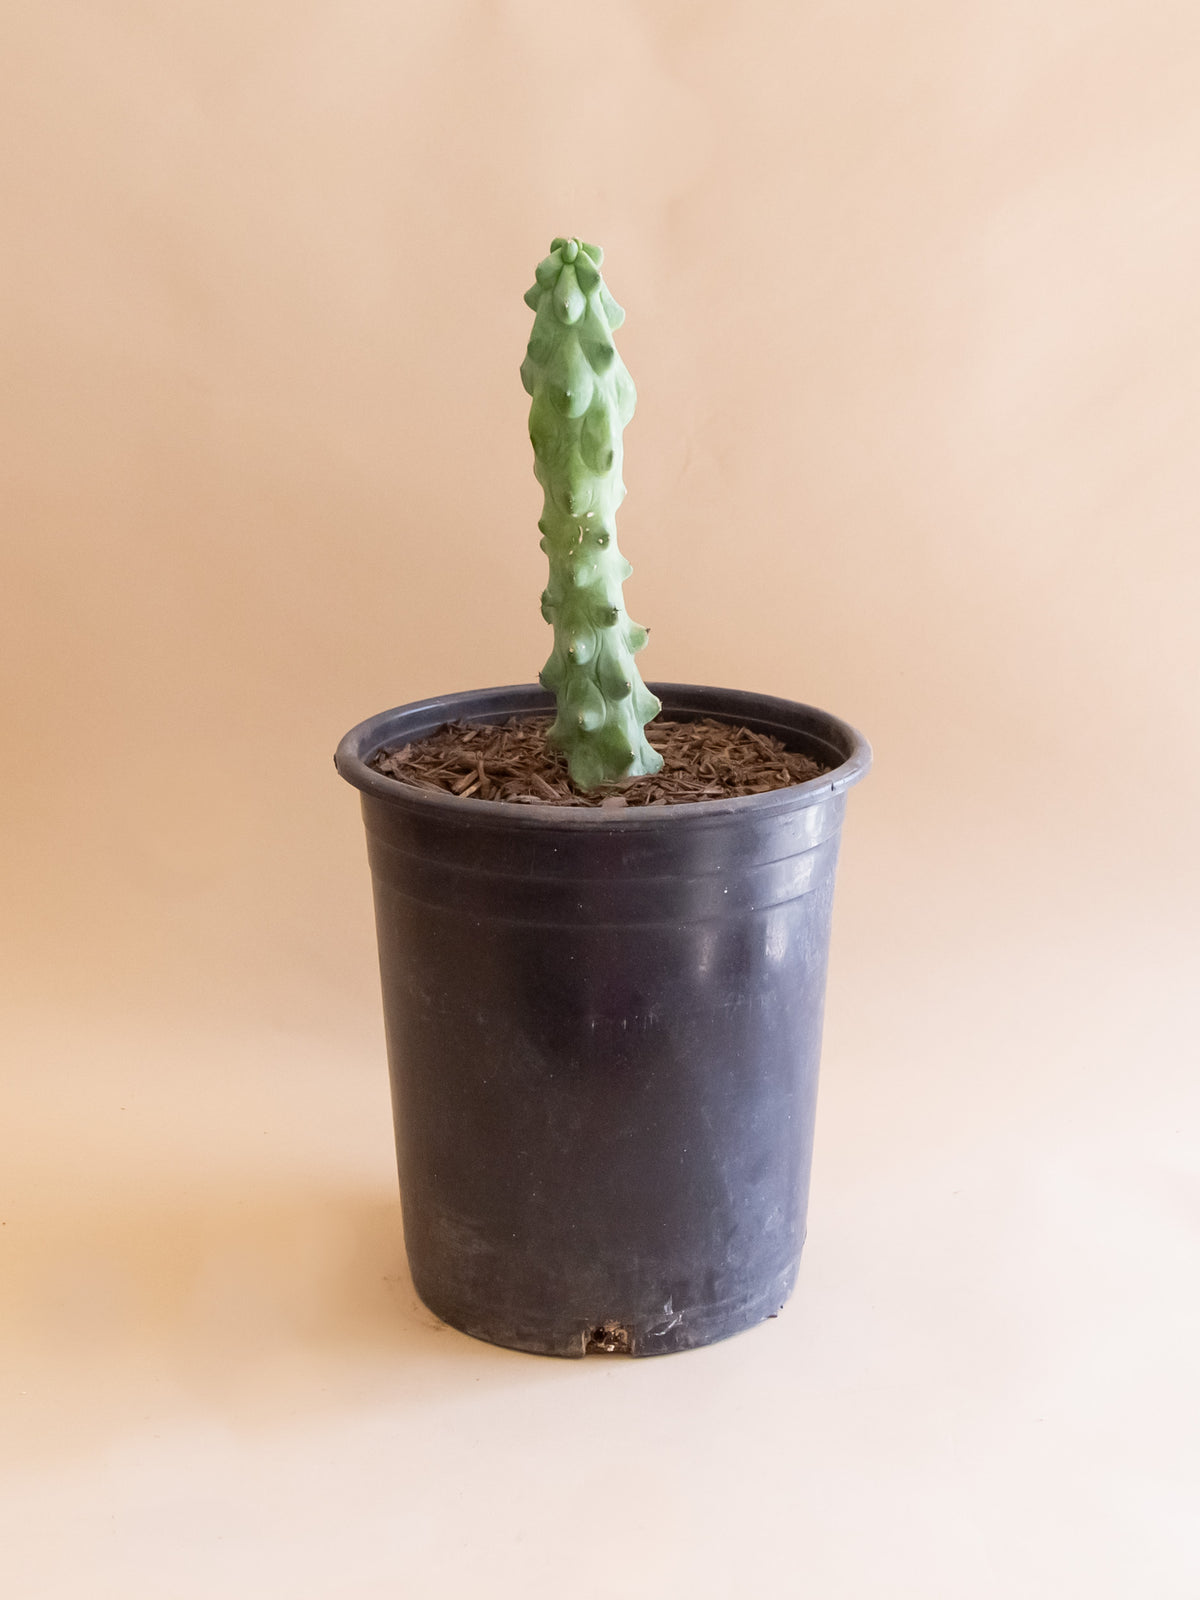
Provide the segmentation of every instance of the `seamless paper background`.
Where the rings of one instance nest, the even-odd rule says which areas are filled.
[[[5,1107],[0,1144],[0,1452],[10,1594],[379,1596],[415,1591],[541,1595],[587,1579],[624,1596],[723,1596],[756,1582],[797,1597],[1194,1596],[1196,1387],[1197,515],[1200,19],[1191,3],[1090,0],[537,5],[528,0],[10,1],[5,8],[2,563]],[[441,1328],[414,1300],[400,1244],[366,866],[354,797],[331,770],[337,737],[372,711],[437,692],[532,679],[548,650],[521,363],[533,268],[557,232],[601,241],[640,407],[625,437],[630,611],[652,629],[645,676],[765,690],[829,707],[869,734],[877,768],[851,799],[839,886],[809,1247],[793,1305],[762,1331],[674,1362],[553,1364],[489,1349]]]

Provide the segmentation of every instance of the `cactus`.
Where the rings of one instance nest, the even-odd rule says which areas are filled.
[[[529,422],[537,478],[544,490],[541,546],[549,560],[549,584],[541,596],[542,616],[554,627],[554,647],[539,680],[556,695],[557,714],[547,737],[567,757],[571,778],[581,789],[658,772],[663,759],[648,743],[643,728],[662,707],[643,683],[633,658],[646,642],[646,631],[627,617],[621,587],[633,570],[618,549],[614,515],[626,491],[622,479],[622,433],[636,406],[636,390],[611,338],[625,317],[600,276],[601,248],[575,239],[556,238],[524,300],[537,313],[520,377],[532,400]]]

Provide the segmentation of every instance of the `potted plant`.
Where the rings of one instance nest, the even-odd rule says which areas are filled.
[[[835,716],[795,702],[741,691],[641,681],[634,659],[647,636],[625,613],[621,586],[631,570],[616,543],[623,435],[636,394],[611,337],[624,317],[602,279],[599,247],[558,237],[525,298],[536,316],[524,366],[536,474],[546,494],[540,526],[550,574],[541,605],[555,638],[540,684],[463,693],[402,706],[360,723],[338,746],[337,770],[360,791],[373,881],[405,1237],[415,1285],[426,1305],[451,1325],[505,1347],[569,1356],[601,1351],[653,1356],[712,1342],[777,1313],[792,1289],[804,1239],[832,890],[846,791],[870,766],[866,741]],[[783,785],[713,782],[712,739],[740,741]],[[700,759],[672,793],[662,754],[699,739]],[[478,741],[504,756],[490,771]]]

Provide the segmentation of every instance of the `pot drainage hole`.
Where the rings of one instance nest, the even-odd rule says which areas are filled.
[[[586,1333],[584,1354],[609,1354],[632,1355],[632,1340],[631,1329],[612,1321],[593,1328]]]

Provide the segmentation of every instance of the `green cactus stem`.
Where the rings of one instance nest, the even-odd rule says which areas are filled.
[[[556,238],[524,300],[537,313],[520,377],[532,400],[529,425],[537,478],[544,490],[541,546],[549,559],[549,582],[541,601],[543,617],[554,627],[554,648],[539,680],[556,695],[557,714],[548,739],[567,756],[571,778],[582,790],[659,771],[663,759],[647,742],[643,729],[662,707],[644,684],[633,659],[646,642],[646,631],[627,617],[621,587],[632,570],[617,546],[615,512],[624,496],[622,434],[636,407],[636,390],[611,338],[625,317],[600,276],[601,248],[575,239]]]

